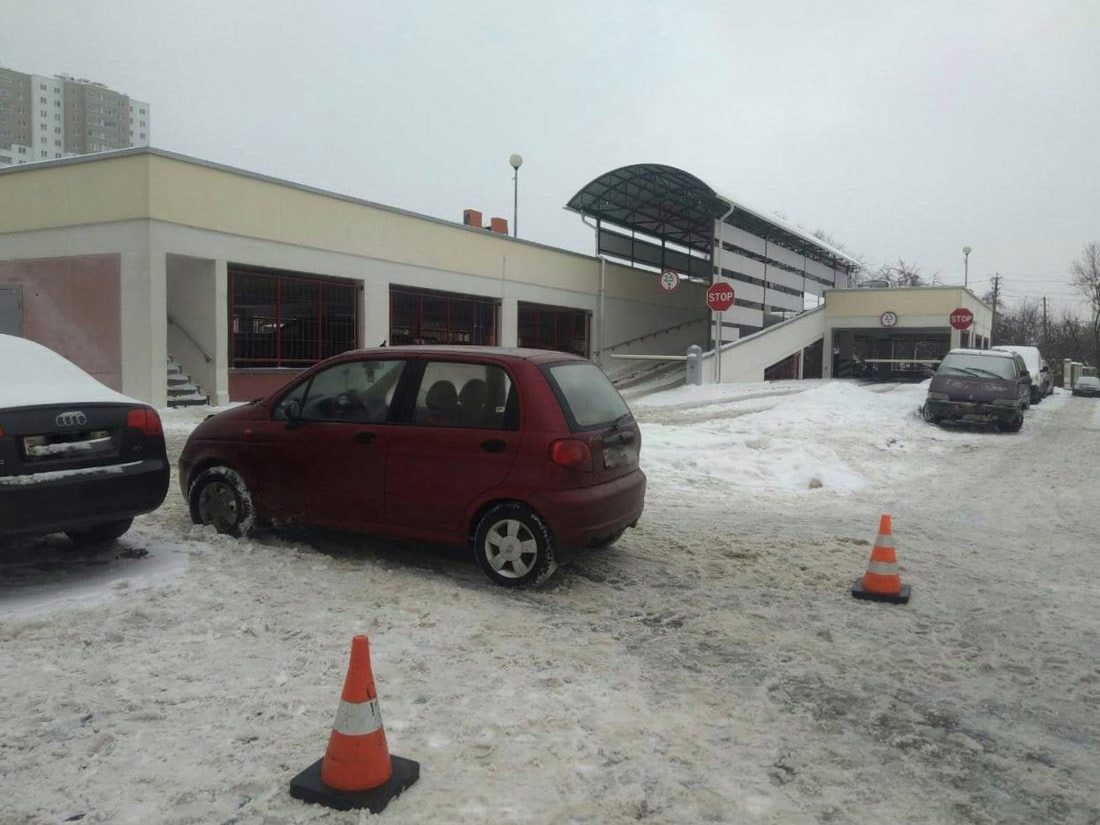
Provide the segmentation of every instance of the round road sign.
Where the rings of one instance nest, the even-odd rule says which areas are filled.
[[[733,305],[735,293],[733,288],[727,283],[719,282],[711,285],[708,289],[706,295],[706,300],[707,306],[711,311],[718,312],[723,312],[729,309]]]
[[[661,272],[659,279],[659,283],[662,289],[667,292],[672,292],[679,286],[680,280],[679,274],[674,269],[666,269]]]
[[[961,307],[954,310],[950,315],[949,320],[951,327],[960,331],[968,329],[972,326],[974,318],[972,310]]]
[[[896,312],[890,311],[885,311],[880,317],[880,322],[883,327],[894,327],[898,321],[898,316]]]

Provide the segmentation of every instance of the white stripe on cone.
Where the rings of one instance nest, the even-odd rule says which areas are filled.
[[[893,575],[898,573],[898,565],[895,563],[888,563],[871,560],[868,565],[867,572],[880,575]]]
[[[875,542],[875,546],[882,548],[888,548],[893,549],[895,546],[892,536],[884,536],[879,534]]]
[[[336,715],[333,730],[338,733],[351,736],[356,736],[370,734],[382,728],[382,722],[377,698],[363,703],[351,703],[341,700]]]

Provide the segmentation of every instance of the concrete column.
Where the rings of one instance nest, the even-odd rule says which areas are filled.
[[[158,407],[167,406],[167,383],[166,256],[163,250],[151,251],[146,249],[123,253],[121,257],[121,305],[122,391],[126,394]]]
[[[950,328],[950,349],[959,348],[961,345],[961,333],[958,329]]]
[[[389,346],[394,343],[390,340],[390,284],[387,278],[366,278],[363,287],[363,308],[360,329],[360,338],[362,346],[366,348],[378,347],[385,340]]]
[[[505,296],[501,300],[500,345],[506,347],[518,347],[518,299]],[[593,329],[592,334],[595,340],[599,340],[596,328],[598,321],[592,324]]]
[[[214,260],[213,307],[215,345],[214,354],[214,385],[210,388],[211,401],[219,406],[229,403],[229,386],[228,375],[230,354],[229,325],[229,305],[227,261],[223,260]]]
[[[828,378],[832,377],[833,357],[834,359],[832,329],[826,325],[823,338],[822,355],[822,378]]]

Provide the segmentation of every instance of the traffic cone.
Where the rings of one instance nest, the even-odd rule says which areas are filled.
[[[350,662],[325,756],[301,772],[290,783],[290,796],[305,801],[343,810],[367,808],[373,813],[382,812],[389,802],[418,780],[420,763],[389,754],[381,718],[370,661],[368,638],[362,634],[352,638]]]
[[[866,573],[853,584],[851,591],[853,597],[860,599],[905,604],[910,600],[910,587],[901,583],[892,532],[892,517],[888,514],[882,514],[880,521],[879,532],[872,550]]]

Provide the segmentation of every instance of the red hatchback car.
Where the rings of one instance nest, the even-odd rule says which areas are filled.
[[[351,352],[323,361],[269,397],[207,418],[191,435],[179,460],[180,480],[193,520],[233,535],[246,532],[256,521],[323,526],[471,547],[478,564],[492,581],[509,586],[535,585],[551,575],[562,552],[611,544],[640,519],[647,480],[639,467],[640,431],[623,399],[595,363],[561,352],[477,347],[396,347]]]

